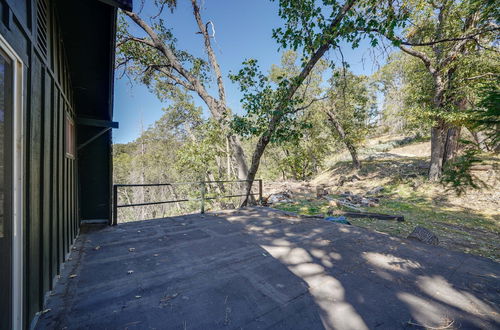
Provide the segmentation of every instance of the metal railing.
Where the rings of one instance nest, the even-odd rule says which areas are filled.
[[[212,197],[206,196],[207,190],[205,185],[213,183],[217,184],[226,183],[237,183],[250,182],[250,180],[218,180],[214,181],[184,182],[149,184],[113,184],[113,214],[112,225],[117,225],[118,221],[118,208],[133,207],[164,204],[196,201],[200,201],[200,213],[205,213],[205,202],[208,200],[213,200],[226,198],[243,197],[247,194],[225,195]],[[200,198],[187,198],[163,201],[155,202],[138,203],[118,205],[118,188],[123,187],[150,187],[173,186],[177,185],[200,185]],[[253,181],[258,183],[258,193],[250,193],[249,196],[259,195],[258,203],[262,205],[263,197],[263,190],[262,179],[255,180]]]

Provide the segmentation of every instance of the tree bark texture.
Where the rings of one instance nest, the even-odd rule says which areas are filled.
[[[351,156],[352,160],[353,167],[357,169],[361,169],[361,164],[358,157],[356,148],[352,142],[347,137],[343,128],[341,124],[337,118],[335,113],[332,111],[327,109],[325,111],[331,124],[333,128],[337,133],[340,137],[342,141],[346,146]]]
[[[357,0],[348,0],[344,5],[342,9],[332,21],[327,32],[327,36],[322,44],[312,55],[300,73],[289,86],[282,100],[278,104],[277,109],[286,108],[286,104],[291,100],[300,86],[313,69],[316,64],[331,47],[333,42],[338,34],[337,28],[346,14],[352,7]],[[246,206],[251,192],[251,188],[260,164],[260,160],[267,146],[271,140],[272,136],[278,127],[283,116],[285,115],[278,111],[272,115],[267,129],[260,137],[257,143],[252,156],[251,163],[248,173],[247,180],[246,198],[242,201],[241,206]]]
[[[140,42],[157,50],[168,59],[171,67],[171,72],[160,67],[158,70],[189,90],[195,92],[205,103],[208,107],[213,118],[220,123],[222,127],[227,133],[230,148],[234,159],[238,174],[238,179],[242,180],[246,179],[248,170],[245,154],[238,137],[231,133],[230,129],[226,123],[230,118],[230,111],[227,107],[226,103],[226,99],[221,70],[216,58],[215,53],[212,48],[207,28],[208,23],[204,24],[201,17],[199,8],[196,0],[192,0],[193,12],[196,21],[204,40],[204,45],[208,55],[209,61],[214,71],[216,78],[218,90],[218,98],[211,96],[201,82],[185,68],[184,68],[172,49],[162,41],[153,29],[141,18],[135,13],[125,11],[125,14],[131,18],[135,23],[147,33],[151,40],[134,38],[134,42]],[[172,71],[176,72],[175,76]]]

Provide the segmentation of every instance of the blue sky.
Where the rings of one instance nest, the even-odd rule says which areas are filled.
[[[274,64],[280,63],[280,54],[277,43],[272,38],[272,30],[283,23],[278,15],[278,3],[267,0],[201,0],[202,6],[202,16],[205,22],[209,20],[214,21],[216,30],[215,42],[213,46],[224,76],[228,103],[229,107],[238,114],[242,111],[239,102],[241,95],[237,87],[227,78],[228,72],[235,72],[239,70],[243,61],[248,58],[254,58],[258,60],[262,69],[266,71]],[[141,122],[145,129],[159,119],[163,113],[161,109],[168,104],[159,101],[154,94],[150,93],[147,88],[139,83],[133,82],[131,87],[128,78],[119,79],[119,74],[116,74],[114,101],[114,120],[119,122],[121,128],[113,130],[113,143],[125,143],[135,140],[141,133]],[[165,24],[172,29],[178,41],[178,47],[187,50],[197,56],[205,58],[202,37],[195,33],[198,31],[189,0],[179,0],[177,9],[171,15],[169,11],[164,11]],[[349,46],[342,47],[345,58],[349,63],[353,72],[357,74],[372,74],[377,68],[369,53],[371,48],[363,42],[360,47],[354,50]],[[155,9],[151,4],[153,0],[146,0],[146,5],[141,13],[141,17],[148,18]],[[195,102],[199,105],[205,107],[202,101],[195,97]],[[140,1],[133,1],[137,12]],[[332,59],[337,58],[332,54]]]

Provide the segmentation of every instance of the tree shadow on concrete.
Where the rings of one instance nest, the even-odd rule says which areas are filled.
[[[270,226],[263,223],[262,218],[285,218],[271,211],[253,209],[248,216],[241,215],[227,220],[242,223],[255,241],[309,285],[309,291],[320,308],[324,327],[348,329],[379,328],[384,329],[413,327],[498,328],[500,319],[498,315],[500,265],[489,260],[407,241],[355,227],[329,223],[321,220],[291,219],[279,224]]]
[[[418,327],[494,328],[499,326],[498,306],[499,300],[499,265],[489,260],[409,242],[356,227],[334,224],[321,220],[295,218],[276,210],[264,208],[248,208],[204,215],[191,215],[131,223],[85,232],[80,236],[70,261],[66,263],[61,279],[46,306],[52,310],[41,316],[38,328],[189,329],[324,329],[396,329]]]

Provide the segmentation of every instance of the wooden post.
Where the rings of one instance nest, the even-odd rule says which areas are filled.
[[[263,188],[262,179],[260,179],[258,180],[259,184],[259,204],[262,205],[263,203]]]
[[[117,225],[118,207],[118,187],[115,185],[113,185],[113,216],[112,225]]]
[[[205,212],[205,191],[206,187],[205,186],[205,182],[201,182],[201,212],[199,213],[204,214]]]

